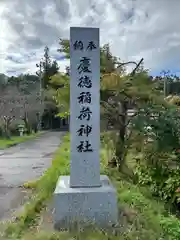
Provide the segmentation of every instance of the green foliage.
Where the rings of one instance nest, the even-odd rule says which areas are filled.
[[[155,83],[149,79],[148,71],[143,69],[142,60],[137,64],[133,62],[136,66],[132,73],[125,75],[126,65],[127,63],[120,64],[119,60],[111,54],[109,45],[107,44],[100,49],[101,65],[101,88],[100,92],[101,100],[101,118],[103,123],[106,118],[106,126],[111,125],[112,129],[118,131],[119,135],[116,142],[116,156],[119,165],[122,165],[128,150],[129,140],[132,130],[137,129],[137,131],[144,131],[144,126],[148,126],[149,124],[157,128],[154,118],[150,123],[149,116],[153,113],[164,111],[166,107],[166,103],[160,93],[156,88]],[[63,117],[69,115],[70,85],[69,76],[63,76],[59,74],[52,78],[52,82],[56,82],[62,86],[57,89],[55,97],[60,112],[59,116]],[[69,41],[60,39],[60,49],[57,51],[63,52],[69,59]],[[128,108],[132,107],[135,109],[135,113],[132,117],[128,117]],[[162,134],[160,135],[160,130],[155,136],[156,138],[160,137],[162,140]],[[128,127],[130,123],[133,127]],[[170,142],[172,139],[168,138]],[[167,135],[165,139],[168,139]],[[170,127],[168,131],[170,131]]]
[[[66,58],[69,59],[70,57],[70,51],[69,40],[65,39],[60,39],[59,42],[60,47],[57,51],[61,53],[65,54]]]
[[[70,80],[68,76],[67,75],[63,75],[59,73],[55,75],[51,78],[51,84],[53,84],[53,86],[57,86],[57,88],[53,96],[60,114],[61,116],[65,116],[67,115],[66,113],[70,114],[69,113],[70,101]]]
[[[154,200],[146,187],[146,191],[138,186],[134,185],[123,178],[117,170],[107,169],[106,166],[108,155],[106,150],[107,144],[108,133],[105,134],[101,136],[102,141],[101,158],[101,163],[102,173],[108,174],[117,190],[118,204],[120,212],[120,224],[110,229],[99,229],[95,226],[91,226],[83,231],[78,231],[78,224],[74,230],[75,231],[67,232],[61,232],[47,231],[47,225],[44,231],[41,230],[43,219],[43,213],[40,217],[41,210],[46,207],[46,201],[51,198],[53,192],[58,178],[60,175],[69,174],[69,160],[70,152],[69,145],[70,143],[69,136],[64,137],[64,142],[56,153],[52,165],[36,183],[31,183],[36,189],[36,195],[31,199],[30,203],[25,206],[25,211],[19,216],[17,218],[16,222],[10,224],[6,230],[6,239],[10,238],[13,239],[22,239],[26,240],[31,239],[72,239],[70,238],[78,239],[98,239],[96,240],[105,239],[120,239],[125,240],[144,239],[152,240],[156,239],[171,240],[177,240],[180,236],[180,225],[179,220],[166,212],[163,203],[159,201]],[[38,221],[40,218],[42,221]]]
[[[30,140],[31,140],[37,137],[41,134],[43,133],[41,132],[37,132],[39,133],[33,133],[30,135],[23,134],[25,135],[23,136],[12,136],[10,139],[0,138],[0,149],[3,149],[8,148],[12,146],[14,146],[25,141]]]
[[[176,108],[172,107],[164,107],[161,105],[157,105],[159,104],[148,106],[146,103],[145,109],[144,107],[143,111],[139,111],[139,115],[134,118],[133,123],[136,127],[137,130],[142,132],[152,139],[154,144],[153,143],[151,151],[156,151],[160,152],[165,151],[173,151],[174,149],[178,149],[180,145],[179,139],[180,129],[180,113]],[[146,129],[145,131],[144,127],[150,127],[151,129],[150,134]]]
[[[146,131],[141,130],[141,124],[139,124],[139,131],[143,132],[148,138],[151,138],[151,141],[144,143],[143,149],[141,146],[141,152],[143,156],[136,165],[136,169],[135,173],[138,178],[138,184],[143,185],[149,186],[152,193],[157,196],[166,201],[172,204],[176,204],[179,200],[179,193],[177,190],[180,186],[180,156],[178,152],[180,147],[180,113],[175,106],[167,105],[163,106],[165,107],[158,106],[154,106],[150,108],[149,115],[145,116],[143,115],[138,118],[134,120],[138,122],[140,118],[142,123],[143,122],[145,126],[150,126],[150,136]],[[154,114],[154,117],[148,118],[151,115]]]
[[[139,184],[147,185],[150,186],[152,193],[160,197],[166,201],[176,202],[176,191],[180,186],[180,159],[177,153],[180,145],[179,138],[179,121],[176,125],[177,120],[176,115],[170,115],[170,117],[166,111],[164,118],[161,116],[156,121],[157,125],[152,125],[152,131],[154,134],[152,138],[153,141],[145,146],[143,153],[143,158],[139,164],[137,164],[136,173],[138,177]],[[172,113],[171,111],[168,113]]]
[[[44,57],[42,61],[38,64],[35,65],[40,69],[35,73],[41,78],[41,84],[43,89],[47,89],[49,85],[50,79],[52,76],[58,73],[59,69],[57,61],[55,60],[52,62],[49,51],[50,51],[48,47],[46,46],[44,50]]]
[[[111,54],[110,48],[109,44],[105,44],[105,46],[104,44],[100,50],[100,71],[103,75],[104,74],[115,72],[117,64],[119,63],[119,60]],[[121,73],[124,71],[124,67],[123,69],[122,67],[118,69],[118,72]]]
[[[136,170],[135,172],[138,177],[138,182],[139,184],[144,186],[148,186],[150,190],[153,195],[159,197],[163,200],[172,204],[176,204],[179,200],[180,195],[179,194],[178,190],[180,186],[180,167],[178,167],[174,169],[169,169],[168,167],[164,168],[156,167],[149,167],[145,165],[137,165]]]
[[[162,71],[163,75],[161,76],[156,76],[154,80],[156,83],[156,87],[159,91],[164,92],[164,90],[166,94],[164,95],[179,95],[180,93],[180,78],[177,76],[172,74],[171,75],[169,71]]]
[[[155,124],[155,118],[151,119],[151,115],[163,111],[166,107],[166,103],[162,97],[156,89],[153,82],[149,81],[149,77],[147,71],[139,71],[132,76],[130,75],[121,75],[113,73],[103,75],[101,81],[101,90],[103,98],[103,101],[101,101],[102,111],[102,116],[108,119],[112,126],[114,130],[119,131],[119,138],[116,144],[116,157],[117,157],[119,166],[123,166],[125,163],[125,158],[132,140],[135,142],[137,137],[143,139],[148,139],[149,135],[145,130],[145,127]],[[128,109],[133,107],[134,112],[129,117],[128,113]],[[139,134],[135,134],[136,131]],[[145,133],[142,135],[141,133]]]

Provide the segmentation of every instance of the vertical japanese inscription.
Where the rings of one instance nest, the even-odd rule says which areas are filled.
[[[81,121],[85,119],[85,120],[90,121],[92,116],[92,112],[90,106],[92,100],[91,98],[91,94],[90,90],[92,87],[91,75],[85,75],[92,73],[91,66],[91,59],[83,56],[80,60],[77,69],[79,76],[78,83],[77,81],[77,86],[80,88],[86,88],[89,90],[85,92],[86,91],[80,92],[80,93],[77,99],[79,104],[81,105],[81,109],[78,117],[77,118]],[[86,126],[81,124],[79,129],[77,130],[78,136],[85,136],[86,138],[85,140],[81,140],[78,146],[77,147],[77,151],[80,152],[93,152],[93,149],[91,144],[88,138],[90,134],[92,131],[92,126],[86,124]],[[73,43],[74,49],[75,50],[84,50],[84,44],[82,41],[76,40],[74,44]],[[91,50],[96,49],[96,45],[93,41],[89,41],[88,45],[86,46],[86,50],[89,51],[93,51]]]
[[[100,58],[99,43],[99,29],[89,28],[71,28],[70,52],[71,74],[71,85],[70,89],[71,93],[71,115],[70,119],[71,139],[71,176],[70,184],[72,187],[81,186],[100,186],[100,170],[99,159],[100,133],[99,124],[100,126],[99,117],[100,108],[99,99],[99,94],[100,66],[99,62]]]

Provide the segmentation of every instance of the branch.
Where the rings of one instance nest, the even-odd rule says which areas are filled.
[[[139,112],[136,112],[135,114],[131,116],[129,120],[127,122],[125,126],[127,127],[132,119],[133,118],[139,114]]]
[[[131,137],[133,132],[132,130],[133,129],[129,130],[129,134],[128,135],[126,131],[126,143],[128,143]],[[129,145],[128,144],[128,146],[129,146]]]
[[[145,59],[142,58],[133,70],[130,74],[130,76],[133,76],[136,72],[140,65],[143,61]]]
[[[144,59],[143,58],[139,61],[139,63],[134,62],[136,61],[129,61],[124,63],[120,63],[117,67],[117,69],[120,68],[125,65],[131,64],[135,64],[136,66],[133,70],[130,75],[133,76],[139,67],[141,63],[142,63]]]
[[[129,62],[121,63],[117,66],[117,69],[122,67],[122,66],[130,64],[135,64],[136,65],[138,64],[134,61],[127,61]]]
[[[118,120],[116,116],[118,115],[117,111],[112,111],[113,108],[111,108],[110,104],[104,101],[101,101],[101,103],[105,105],[102,106],[105,108],[106,112],[103,114],[107,116],[107,118],[115,121],[118,122]],[[110,106],[107,106],[108,105]]]
[[[101,100],[100,103],[103,104],[103,107],[108,110],[109,113],[108,106],[110,108],[115,107],[113,108],[117,107],[115,105],[105,101]]]

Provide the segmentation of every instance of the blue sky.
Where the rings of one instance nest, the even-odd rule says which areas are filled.
[[[168,70],[178,75],[180,71],[180,17],[179,13],[180,5],[180,0],[97,0],[77,0],[39,0],[0,0],[0,23],[1,27],[0,38],[0,72],[11,75],[13,74],[17,75],[21,73],[36,73],[36,64],[43,56],[43,50],[46,44],[49,46],[51,55],[53,59],[57,59],[61,70],[64,71],[69,62],[63,58],[61,54],[57,52],[59,38],[69,38],[69,30],[70,26],[100,27],[100,38],[101,44],[109,43],[113,54],[124,61],[133,60],[137,61],[144,57],[144,66],[149,69],[152,75],[158,75],[163,69]]]

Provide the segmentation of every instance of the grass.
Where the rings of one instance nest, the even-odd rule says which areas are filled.
[[[47,202],[51,197],[55,187],[57,180],[59,176],[69,174],[69,136],[66,136],[62,145],[55,154],[52,165],[40,179],[36,182],[30,183],[28,187],[34,187],[36,191],[30,202],[26,205],[23,213],[17,218],[16,222],[9,224],[6,230],[5,239],[21,239],[50,240],[85,239],[104,240],[109,239],[113,240],[117,239],[122,240],[132,240],[136,239],[145,240],[176,240],[180,239],[180,223],[178,219],[170,214],[165,209],[164,204],[160,201],[153,199],[147,189],[143,189],[129,181],[114,169],[106,169],[107,161],[107,156],[111,156],[108,151],[104,146],[101,151],[101,172],[109,175],[111,179],[116,187],[119,207],[120,211],[120,224],[115,228],[110,231],[100,231],[94,227],[89,230],[82,232],[62,233],[38,231],[36,227],[38,223],[41,211],[45,206]]]
[[[0,138],[0,149],[4,149],[15,145],[23,142],[27,140],[33,139],[34,138],[40,135],[41,134],[43,133],[41,132],[37,132],[39,133],[32,133],[31,135],[17,136],[13,136],[9,139],[4,138]]]

